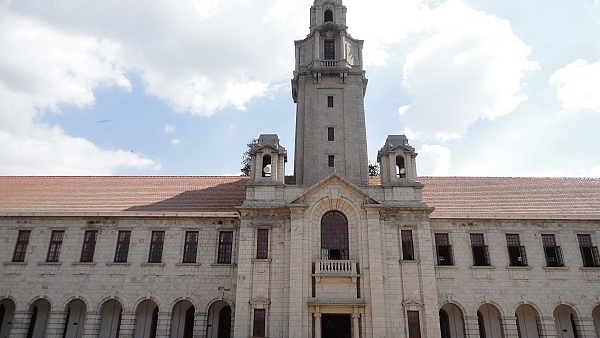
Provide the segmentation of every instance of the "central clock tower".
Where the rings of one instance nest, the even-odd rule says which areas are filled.
[[[297,185],[312,185],[329,175],[334,173],[359,186],[368,185],[368,158],[367,154],[364,99],[367,85],[362,56],[363,41],[352,38],[347,32],[346,19],[346,9],[341,0],[316,0],[310,11],[310,32],[305,39],[295,41],[295,69],[292,81],[292,93],[294,101],[297,105],[296,120],[294,172]]]

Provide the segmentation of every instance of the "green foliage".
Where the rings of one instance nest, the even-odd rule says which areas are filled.
[[[250,174],[251,161],[250,160],[250,152],[253,147],[257,145],[258,145],[258,139],[252,139],[251,141],[247,143],[247,148],[245,152],[243,154],[243,159],[241,163],[242,164],[241,173],[242,176],[249,176]]]
[[[380,174],[380,169],[378,164],[376,163],[374,164],[369,164],[369,176],[379,176]]]

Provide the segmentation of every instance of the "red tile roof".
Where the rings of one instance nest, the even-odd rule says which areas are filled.
[[[177,214],[192,213],[219,214],[228,213],[233,215],[244,200],[247,177],[222,176],[214,177],[207,176],[169,177],[162,176],[146,177],[27,177],[0,176],[0,215],[63,214],[105,214],[109,213],[150,214]],[[496,178],[474,177],[420,177],[420,181],[424,184],[423,193],[424,202],[435,208],[432,218],[503,218],[600,219],[600,178]],[[379,184],[374,179],[370,184]]]
[[[165,176],[145,177],[8,177],[0,177],[0,214],[31,213],[114,213],[126,211],[133,213],[211,213],[236,212],[235,207],[241,205],[245,198],[246,177],[223,176],[215,177],[169,177]]]
[[[493,177],[420,177],[419,180],[424,184],[423,193],[423,198],[427,205],[437,208],[431,216],[435,218],[522,218],[577,219],[591,219],[600,220],[600,178],[515,178]]]

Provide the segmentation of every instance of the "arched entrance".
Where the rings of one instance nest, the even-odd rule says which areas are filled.
[[[503,337],[501,327],[501,318],[499,310],[495,306],[491,304],[485,304],[479,307],[477,314],[479,327],[480,337],[485,338],[499,338]]]
[[[30,310],[29,322],[28,329],[27,338],[42,338],[46,336],[46,332],[49,315],[51,306],[48,300],[44,299],[38,299],[31,305]]]
[[[227,302],[223,301],[217,301],[210,306],[208,314],[207,325],[207,338],[229,338],[231,334],[231,322],[232,312],[231,308]]]
[[[593,309],[592,314],[596,335],[598,337],[600,337],[600,304]]]
[[[101,312],[100,337],[113,338],[117,338],[119,334],[122,312],[122,306],[120,302],[116,299],[112,299],[107,301],[103,304],[101,308]]]
[[[13,318],[14,318],[15,305],[12,300],[7,298],[0,301],[0,337],[9,337],[10,332],[12,327]]]
[[[66,313],[65,324],[63,332],[63,338],[82,338],[86,311],[86,306],[82,299],[75,299],[68,304],[66,308]]]
[[[190,301],[184,300],[176,303],[173,308],[172,312],[171,329],[170,338],[192,338],[193,336],[194,323],[195,309],[193,305]]]
[[[464,326],[463,313],[457,305],[453,304],[445,304],[439,311],[440,320],[441,336],[443,338],[465,338],[465,330]]]
[[[575,312],[571,306],[562,304],[555,308],[553,315],[554,315],[557,337],[558,338],[578,338],[580,337],[577,331],[576,324],[577,316]]]
[[[157,304],[153,300],[147,299],[142,302],[138,305],[136,313],[135,330],[135,338],[156,338],[157,327],[158,321],[158,313],[159,309]]]
[[[535,308],[530,305],[523,304],[516,309],[515,314],[517,321],[517,327],[520,338],[536,338],[540,337],[538,329],[538,321],[539,315]]]

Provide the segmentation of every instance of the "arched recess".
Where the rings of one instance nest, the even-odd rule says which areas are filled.
[[[192,338],[194,334],[194,328],[195,308],[193,304],[188,300],[179,300],[173,307],[172,312],[171,327],[170,338]]]
[[[135,326],[135,338],[156,338],[157,327],[158,323],[158,314],[159,308],[157,304],[153,299],[147,299],[138,304],[136,311]]]
[[[51,303],[46,299],[43,298],[35,300],[30,306],[29,311],[29,321],[28,325],[27,338],[41,338],[46,337],[48,320],[51,308]]]
[[[123,306],[117,299],[109,299],[103,303],[100,310],[101,314],[100,337],[112,338],[116,338],[119,336],[119,332],[121,323]]]
[[[600,304],[593,309],[592,314],[592,318],[593,318],[596,335],[598,337],[600,337]]]
[[[324,22],[333,22],[334,20],[334,15],[332,10],[330,9],[326,9],[324,12]]]
[[[463,312],[460,307],[455,304],[449,303],[445,303],[441,308],[439,312],[440,318],[440,324],[442,333],[441,338],[465,338],[465,334],[464,317]]]
[[[578,317],[577,313],[574,308],[570,305],[564,304],[560,304],[554,309],[553,314],[554,317],[557,336],[557,338],[577,338],[582,337],[577,328],[577,323]]]
[[[231,334],[232,320],[233,313],[232,312],[232,307],[226,302],[222,300],[218,300],[211,304],[209,308],[207,322],[207,327],[206,338],[229,338]]]
[[[341,212],[335,210],[325,213],[321,219],[321,259],[326,260],[349,260],[349,238],[348,221],[345,215]]]
[[[532,305],[528,304],[522,304],[517,307],[515,311],[515,315],[517,322],[517,327],[518,333],[520,338],[537,338],[541,336],[538,329],[540,326],[540,317],[539,313]]]
[[[501,318],[501,314],[498,308],[492,304],[487,303],[480,306],[477,312],[480,336],[483,338],[498,338],[503,337],[502,332]]]
[[[12,326],[16,305],[14,301],[8,298],[3,298],[5,299],[0,300],[0,337],[9,337]]]
[[[85,302],[81,299],[74,299],[68,303],[65,309],[65,317],[63,333],[63,338],[83,338],[83,333],[85,318],[87,308]]]

